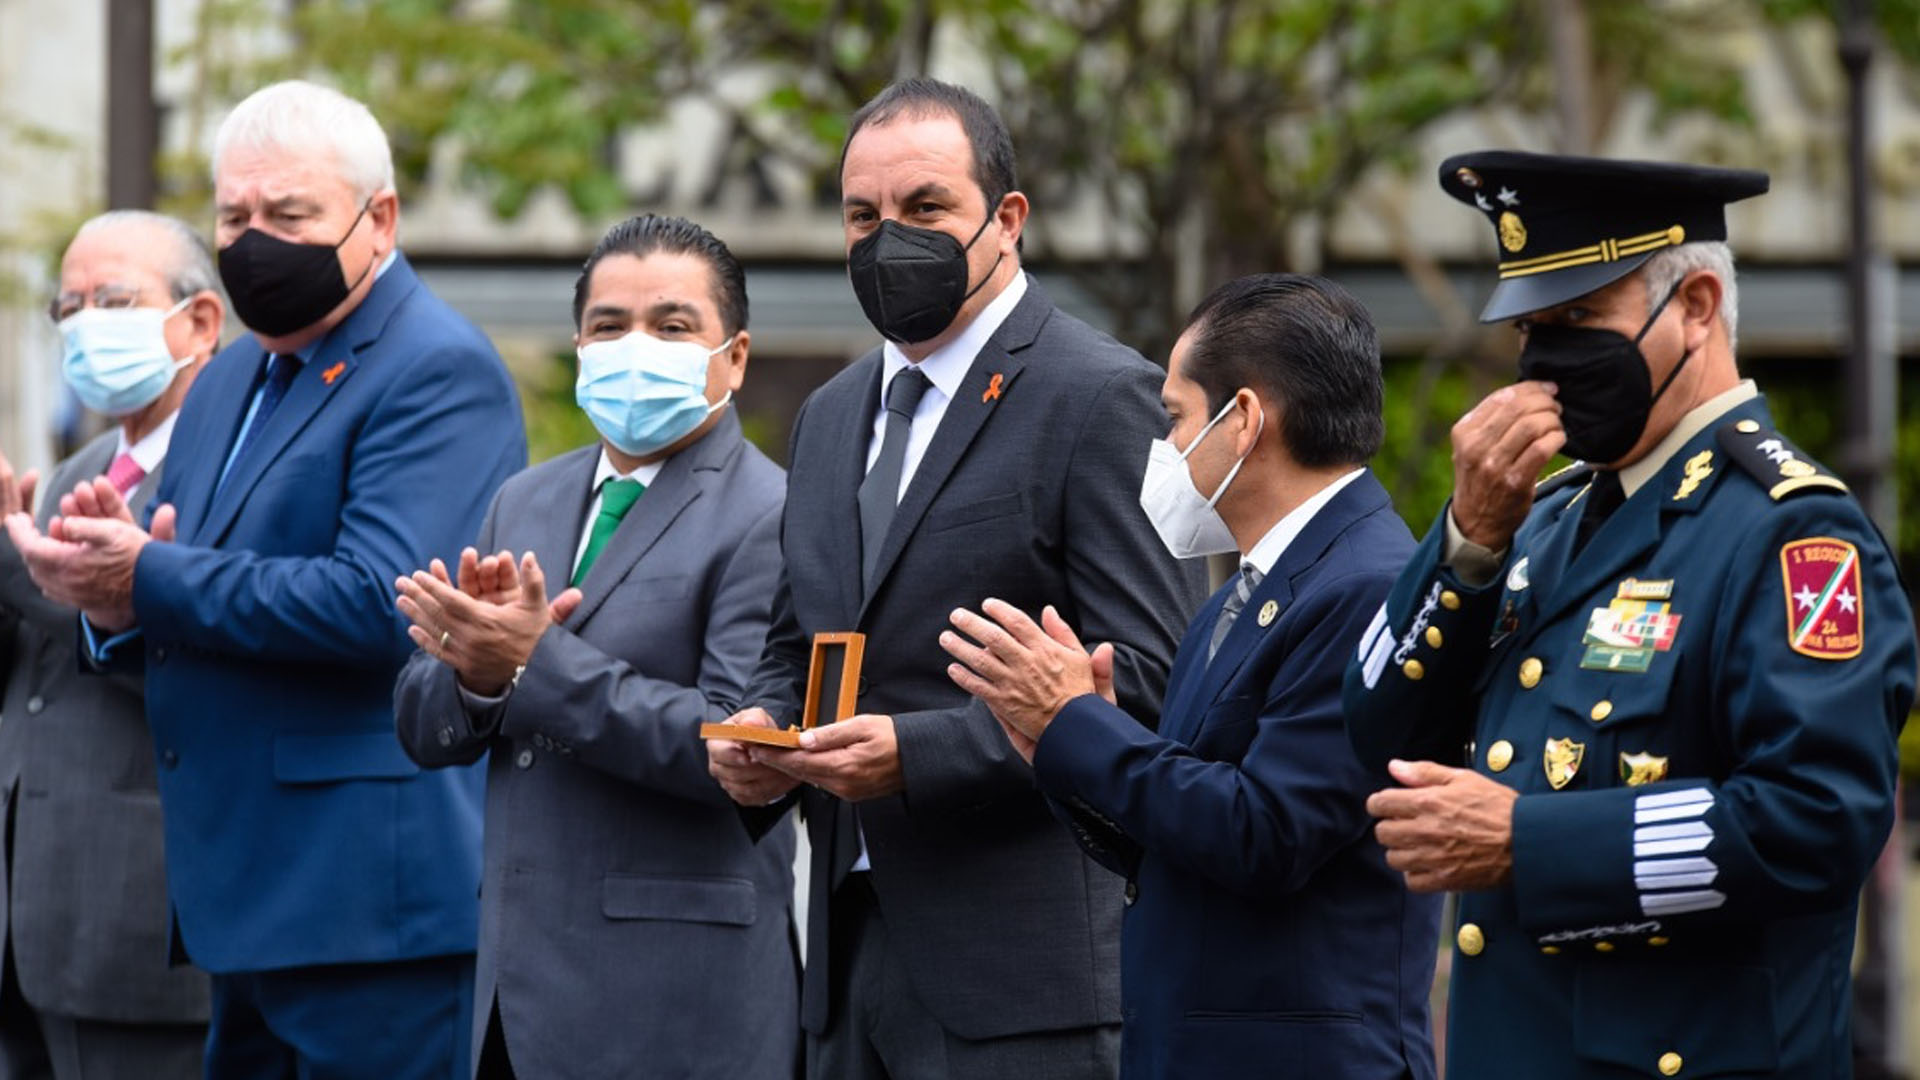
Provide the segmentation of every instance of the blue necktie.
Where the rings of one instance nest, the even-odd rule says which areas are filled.
[[[291,383],[304,364],[298,355],[270,354],[263,386],[260,391],[259,401],[227,468],[227,475],[231,474],[232,468],[240,462],[249,448],[256,442],[268,419],[284,398]]]

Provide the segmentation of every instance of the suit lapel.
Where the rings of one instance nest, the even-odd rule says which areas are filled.
[[[1000,397],[1010,392],[1023,365],[992,342],[980,351],[945,412],[891,520],[877,566],[874,581],[874,593],[878,591],[939,492],[999,404]],[[988,390],[997,377],[1002,395],[990,396]]]
[[[104,474],[111,462],[118,444],[118,436],[114,431],[109,431],[96,437],[74,454],[66,467],[51,474],[36,496],[39,504],[36,513],[38,527],[44,532],[51,517],[58,513],[61,496],[71,492],[76,485]],[[138,520],[138,507],[133,510]]]
[[[1207,646],[1231,588],[1232,582],[1216,591],[1201,608],[1181,645],[1163,702],[1159,735],[1176,742],[1189,743],[1206,699],[1200,695],[1209,684]]]
[[[252,445],[235,461],[223,484],[217,483],[206,518],[193,537],[195,544],[218,546],[253,487],[359,366],[359,352],[376,341],[399,303],[419,285],[405,258],[396,256],[396,262],[382,275],[357,309],[324,337],[311,359],[295,376],[279,406],[266,419]],[[244,436],[235,424],[236,441]],[[244,414],[246,400],[239,406]]]
[[[1389,505],[1385,491],[1369,469],[1351,482],[1315,513],[1254,590],[1200,680],[1199,692],[1183,715],[1183,734],[1188,742],[1197,735],[1200,716],[1231,687],[1248,659],[1264,647],[1271,629],[1279,624],[1294,597],[1293,580],[1319,562],[1334,542],[1358,520]],[[1203,651],[1212,633],[1210,622],[1198,645]],[[1262,618],[1271,603],[1272,615]]]
[[[574,555],[594,493],[592,487],[601,451],[597,444],[574,451],[555,481],[537,490],[525,510],[524,524],[513,531],[535,555],[547,581],[547,591],[550,600],[566,589],[572,572]],[[494,530],[496,541],[507,531],[497,522]],[[525,554],[525,550],[515,550],[502,543],[518,558]]]
[[[188,400],[193,407],[198,430],[190,430],[187,424],[177,423],[167,456],[172,457],[189,438],[201,452],[198,461],[201,467],[176,474],[172,483],[180,537],[190,540],[197,538],[210,512],[219,470],[244,418],[254,380],[264,361],[264,351],[250,334],[233,343],[203,370],[190,390]]]
[[[872,438],[872,426],[879,408],[880,378],[884,367],[879,349],[874,351],[860,362],[870,367],[866,374],[851,383],[862,391],[856,402],[837,410],[837,430],[830,443],[839,449],[827,472],[826,491],[800,493],[800,498],[823,501],[821,508],[831,522],[850,523],[851,541],[832,545],[835,578],[840,582],[845,618],[834,625],[854,627],[863,605],[863,576],[858,489],[865,476],[867,457]]]

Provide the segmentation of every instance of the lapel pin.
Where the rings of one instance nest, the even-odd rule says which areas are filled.
[[[346,366],[344,361],[337,361],[334,365],[324,370],[321,375],[324,384],[330,387],[334,382],[344,371]]]
[[[1002,396],[1003,374],[999,373],[994,373],[987,388],[983,393],[982,398],[984,404],[998,399]]]
[[[1258,626],[1267,627],[1273,622],[1278,613],[1279,607],[1276,601],[1269,599],[1260,609],[1257,616]]]

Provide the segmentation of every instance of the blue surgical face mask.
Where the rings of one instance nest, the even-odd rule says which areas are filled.
[[[679,441],[731,400],[731,392],[713,405],[706,400],[709,358],[732,347],[734,337],[711,350],[697,342],[662,340],[637,330],[616,339],[590,343],[578,348],[579,370],[576,386],[576,401],[602,436],[621,452],[638,458],[653,454]]]
[[[64,341],[63,376],[81,402],[90,409],[114,417],[126,416],[148,406],[166,391],[178,371],[192,362],[192,357],[175,359],[165,338],[165,322],[191,302],[190,296],[165,311],[155,308],[85,308],[71,315],[58,324]]]

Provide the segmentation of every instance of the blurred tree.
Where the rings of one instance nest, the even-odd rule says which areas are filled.
[[[1443,448],[1451,421],[1493,383],[1511,377],[1512,342],[1505,327],[1483,328],[1404,214],[1406,186],[1431,184],[1419,137],[1438,122],[1473,114],[1485,129],[1552,130],[1571,114],[1592,128],[1568,145],[1604,145],[1625,101],[1651,100],[1656,125],[1690,115],[1713,120],[1703,157],[1748,152],[1761,139],[1743,81],[1741,32],[1779,43],[1830,14],[1826,0],[1451,0],[1447,4],[1365,0],[508,0],[302,0],[287,17],[263,0],[209,0],[192,46],[205,102],[225,101],[265,78],[315,70],[378,107],[406,184],[450,180],[485,193],[500,216],[517,215],[537,191],[557,190],[589,221],[660,202],[662,192],[640,189],[621,159],[622,136],[662,119],[670,103],[696,100],[716,109],[751,157],[772,156],[797,166],[825,208],[836,202],[838,152],[850,111],[893,79],[926,71],[932,59],[997,100],[1021,154],[1022,185],[1041,210],[1031,222],[1037,250],[1073,272],[1111,314],[1117,336],[1159,358],[1186,311],[1211,284],[1244,272],[1326,267],[1340,214],[1358,210],[1380,226],[1441,328],[1427,354],[1392,363],[1392,423],[1380,470],[1416,525],[1423,525],[1451,485]],[[1549,36],[1552,12],[1573,4],[1583,16],[1589,57],[1574,106]],[[1898,55],[1920,62],[1920,0],[1881,0],[1882,23]],[[262,48],[275,31],[286,35],[283,48]]]

